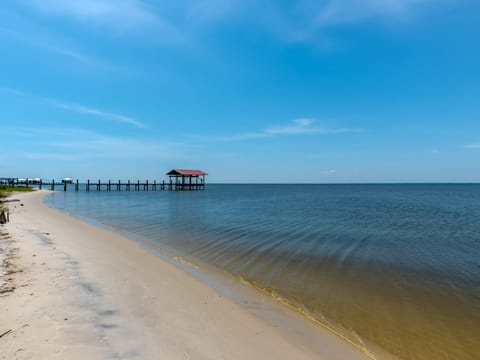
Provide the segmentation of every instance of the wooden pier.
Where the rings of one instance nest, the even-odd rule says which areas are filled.
[[[109,192],[114,191],[128,191],[126,192],[135,191],[184,191],[205,190],[205,183],[192,183],[191,188],[189,184],[182,183],[181,181],[175,182],[172,181],[168,182],[163,181],[159,182],[155,180],[151,181],[146,180],[142,181],[138,180],[133,182],[129,180],[126,182],[107,180],[109,181],[91,181],[89,180],[85,183],[81,183],[77,180],[72,184],[53,181],[41,181],[38,185],[38,189],[61,190],[66,191],[73,188],[77,193],[80,189],[84,188],[86,192],[97,191],[105,191]]]
[[[119,180],[114,182],[110,180],[106,181],[91,181],[89,180],[85,183],[79,183],[78,178],[75,182],[71,179],[59,181],[52,180],[47,182],[39,179],[32,183],[32,179],[0,178],[2,183],[8,184],[12,186],[38,186],[39,189],[60,190],[66,191],[72,189],[77,192],[84,187],[86,192],[95,191],[99,192],[102,191],[128,191],[188,191],[205,190],[205,180],[206,172],[199,170],[192,170],[174,169],[167,173],[169,177],[169,181],[162,180],[161,182],[147,180],[143,181],[138,180],[133,182],[129,180],[125,182]]]

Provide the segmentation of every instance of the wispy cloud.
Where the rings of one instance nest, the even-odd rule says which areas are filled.
[[[260,139],[281,136],[308,135],[313,135],[315,134],[320,135],[346,133],[359,132],[363,131],[361,129],[345,128],[332,128],[316,126],[315,119],[305,118],[299,118],[291,121],[290,123],[282,125],[276,125],[268,127],[261,131],[217,136],[218,135],[194,134],[189,134],[188,136],[196,140],[209,141],[239,141]]]
[[[173,17],[163,16],[161,10],[167,8],[176,8],[177,12],[181,10],[185,11],[180,4],[173,5],[166,3],[161,3],[151,4],[142,0],[86,0],[76,1],[54,0],[23,0],[32,9],[42,14],[53,17],[72,19],[89,30],[94,29],[100,29],[104,30],[115,35],[130,35],[137,32],[148,31],[155,35],[155,39],[160,40],[166,43],[182,43],[184,39],[182,27],[178,17]]]
[[[53,98],[45,97],[28,93],[17,89],[5,87],[0,87],[0,91],[21,97],[29,98],[35,100],[52,107],[76,113],[88,115],[110,121],[131,125],[140,128],[147,128],[144,123],[133,117],[109,111],[79,104],[63,101]]]
[[[139,121],[134,118],[120,114],[106,111],[98,109],[77,104],[60,102],[52,99],[51,101],[55,107],[66,110],[79,113],[84,114],[90,115],[117,122],[124,123],[135,126],[141,128],[146,128],[145,124]]]
[[[301,0],[293,2],[290,6],[274,6],[270,4],[258,17],[268,26],[269,30],[273,31],[285,41],[291,43],[315,43],[329,49],[333,44],[329,32],[330,28],[349,27],[369,22],[384,23],[405,23],[414,18],[420,13],[425,14],[425,10],[437,8],[449,3],[454,4],[454,0],[444,0],[440,2],[432,0],[328,0],[320,1]]]
[[[86,0],[76,1],[54,0],[28,0],[27,3],[43,13],[55,15],[71,17],[78,20],[100,25],[120,27],[130,27],[145,26],[157,22],[158,19],[143,1],[135,0]]]
[[[42,45],[45,49],[73,60],[88,66],[100,67],[104,69],[117,69],[117,66],[107,65],[102,61],[98,60],[91,56],[72,49],[64,48],[58,46],[54,46],[50,45],[44,46]]]
[[[405,18],[415,8],[435,1],[430,0],[331,0],[320,6],[316,15],[315,22],[315,26],[326,26],[348,24],[362,22],[377,18],[388,18],[392,19]]]
[[[405,20],[417,13],[418,9],[442,5],[438,1],[430,0],[325,0],[321,1],[301,0],[290,2],[281,2],[270,0],[259,2],[251,0],[245,0],[241,2],[230,0],[179,0],[172,3],[162,1],[150,2],[139,0],[88,0],[76,1],[54,0],[23,0],[33,9],[47,15],[71,18],[89,26],[99,26],[117,31],[136,29],[149,29],[158,35],[164,35],[165,39],[184,42],[185,38],[197,36],[205,27],[215,26],[216,23],[227,21],[231,25],[262,27],[268,31],[279,34],[287,41],[305,41],[322,37],[322,30],[334,26],[343,26],[376,20]],[[442,0],[441,3],[453,3],[453,0]]]
[[[454,3],[454,0],[323,0],[319,1],[303,0],[280,2],[273,0],[258,1],[248,0],[239,1],[229,0],[177,0],[172,2],[164,1],[132,0],[84,0],[78,1],[56,0],[18,0],[29,9],[40,16],[42,20],[68,19],[83,27],[83,31],[96,32],[95,36],[133,37],[141,35],[143,40],[162,46],[184,47],[197,50],[203,46],[217,46],[215,41],[209,44],[212,34],[221,32],[226,24],[230,28],[258,30],[284,44],[303,44],[329,51],[336,48],[335,36],[329,29],[339,27],[353,26],[367,22],[392,23],[398,21],[403,24],[428,9]],[[89,66],[101,67],[102,62],[79,48],[65,44],[48,46],[48,41],[37,45],[51,52]],[[110,70],[116,70],[117,66],[111,66]]]
[[[464,148],[471,149],[480,149],[480,143],[471,143],[473,144],[468,144],[464,146]]]
[[[290,124],[281,126],[275,126],[265,129],[264,132],[265,134],[274,136],[277,135],[288,135],[311,134],[326,134],[346,132],[351,132],[355,129],[334,129],[322,127],[315,126],[315,120],[308,118],[300,118],[298,119],[294,119]]]
[[[0,91],[6,93],[13,95],[20,96],[28,96],[28,94],[20,90],[14,88],[6,87],[0,87]]]
[[[4,27],[0,27],[0,34],[3,34],[16,41],[29,47],[49,52],[49,53],[54,54],[84,65],[103,70],[117,70],[119,67],[108,63],[91,55],[73,48],[57,44],[57,39],[50,35],[49,36],[34,34],[29,34],[27,35],[13,29]]]
[[[65,154],[59,153],[37,152],[27,152],[23,154],[23,155],[25,159],[36,160],[43,160],[66,161],[74,161],[82,159],[84,157],[80,154]]]
[[[75,128],[15,128],[6,130],[7,135],[17,138],[17,144],[25,144],[19,147],[30,149],[22,154],[25,158],[32,159],[73,160],[111,158],[136,159],[148,157],[154,159],[159,158],[163,159],[170,158],[186,158],[189,151],[190,145],[179,142],[164,141],[148,139],[141,140],[129,137],[105,135],[98,132]]]
[[[197,19],[208,18],[210,24],[227,19],[233,23],[237,22],[243,26],[251,26],[260,27],[269,32],[277,35],[285,42],[322,42],[326,47],[331,43],[326,33],[329,28],[351,26],[367,22],[398,21],[404,22],[416,16],[421,11],[451,3],[455,3],[454,0],[442,0],[441,2],[432,0],[325,0],[321,1],[301,0],[292,2],[264,1],[260,2],[251,0],[234,3],[228,0],[212,0],[211,2],[199,1],[193,1],[186,4],[190,14]]]
[[[202,22],[208,22],[215,21],[229,17],[233,15],[234,11],[238,9],[238,6],[234,0],[193,0],[195,1],[190,1],[186,7],[187,11],[187,18]]]

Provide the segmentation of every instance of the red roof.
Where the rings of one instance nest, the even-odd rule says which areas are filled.
[[[191,176],[208,175],[207,173],[201,170],[197,170],[179,169],[174,169],[169,172],[165,175],[180,175]]]

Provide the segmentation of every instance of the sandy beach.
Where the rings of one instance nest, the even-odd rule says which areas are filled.
[[[9,203],[11,222],[0,228],[1,263],[0,274],[0,359],[275,359],[363,359],[367,357],[361,352],[319,326],[304,327],[309,334],[303,342],[299,329],[285,328],[284,322],[267,321],[186,273],[180,268],[150,253],[131,240],[95,227],[42,205],[43,191],[11,196],[21,201]]]

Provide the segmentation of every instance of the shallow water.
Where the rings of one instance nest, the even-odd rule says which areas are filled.
[[[45,198],[47,204],[94,223],[106,225],[135,239],[151,242],[170,253],[178,254],[192,261],[204,262],[234,275],[279,299],[314,320],[326,325],[368,352],[375,353],[378,346],[399,357],[407,359],[480,359],[480,237],[480,185],[423,185],[209,185],[206,191],[190,192],[57,192]]]

